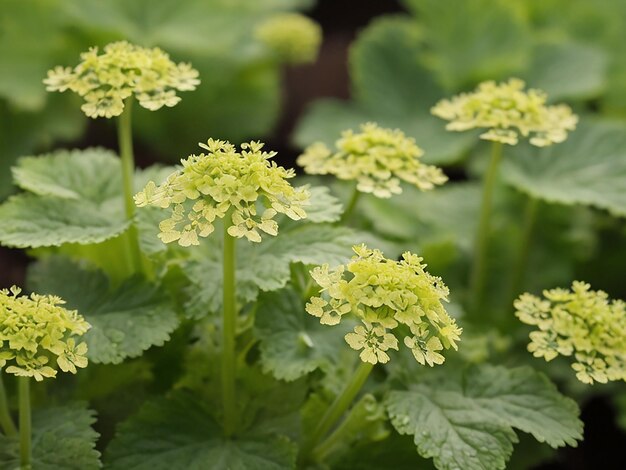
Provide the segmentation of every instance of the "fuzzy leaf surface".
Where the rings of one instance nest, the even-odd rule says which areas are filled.
[[[518,440],[514,428],[529,433],[539,441],[544,442],[555,448],[566,445],[575,446],[582,437],[582,422],[578,419],[579,409],[574,401],[561,395],[547,377],[529,367],[510,369],[499,366],[482,365],[473,367],[455,377],[407,384],[407,390],[390,392],[386,404],[393,425],[399,433],[413,435],[418,452],[424,457],[434,459],[435,466],[441,470],[463,469],[470,470],[503,469],[513,450],[513,446]]]
[[[150,347],[163,345],[178,325],[178,319],[171,303],[158,287],[136,278],[128,279],[118,287],[111,287],[107,276],[101,271],[85,269],[73,262],[63,258],[53,257],[38,262],[29,272],[29,285],[35,292],[58,295],[66,301],[67,308],[76,309],[93,327],[83,336],[88,345],[88,359],[96,363],[117,364],[127,358],[139,356]]]
[[[37,470],[92,470],[101,468],[100,461],[100,453],[94,448],[99,435],[92,427],[96,420],[94,412],[87,409],[84,404],[74,403],[62,406],[40,409],[34,409],[32,417],[32,469]],[[20,450],[19,439],[13,439],[0,434],[0,468],[7,469],[20,469]]]
[[[210,468],[214,470],[283,470],[295,468],[296,448],[287,438],[280,436],[243,435],[232,441],[222,438],[220,428],[213,420],[209,404],[185,392],[175,392],[171,397],[148,402],[137,413],[119,427],[116,436],[109,446],[106,457],[109,470],[168,470],[172,469],[203,470]]]

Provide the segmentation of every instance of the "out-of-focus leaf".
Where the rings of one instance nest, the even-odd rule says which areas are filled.
[[[608,57],[604,50],[596,47],[573,42],[539,42],[534,47],[532,59],[527,72],[521,75],[527,82],[528,86],[540,89],[546,92],[550,101],[554,102],[564,98],[583,99],[595,97],[604,91],[607,81]]]
[[[583,118],[576,131],[572,132],[565,142],[541,149],[525,145],[512,149],[503,161],[502,176],[507,183],[532,196],[550,202],[565,204],[582,204],[604,209],[617,216],[626,216],[626,126],[620,122],[598,121]]]
[[[529,57],[531,44],[530,33],[524,14],[524,9],[518,3],[505,0],[466,0],[455,2],[448,2],[436,0],[405,0],[409,7],[414,10],[419,24],[423,29],[424,41],[429,50],[428,63],[437,73],[446,87],[457,90],[484,80],[505,78],[523,68]]]

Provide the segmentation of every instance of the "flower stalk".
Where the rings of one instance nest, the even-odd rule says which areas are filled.
[[[520,250],[514,267],[508,306],[511,306],[519,294],[522,287],[527,266],[527,262],[530,251],[539,202],[536,198],[528,195],[524,214],[522,238],[520,244]]]
[[[354,189],[346,208],[341,217],[339,223],[340,224],[346,223],[352,215],[360,197],[361,193],[358,189],[356,185],[355,185]]]
[[[236,266],[236,239],[229,234],[228,230],[231,225],[227,223],[228,217],[224,221],[223,264],[223,331],[221,372],[222,384],[222,398],[224,409],[224,432],[227,437],[231,437],[236,428],[237,420],[237,415],[235,391],[236,367],[235,345],[237,320],[236,301],[236,276],[235,272]]]
[[[472,300],[471,304],[474,312],[480,311],[482,304],[482,299],[485,281],[487,259],[489,240],[493,193],[500,163],[502,155],[502,143],[495,141],[492,144],[492,152],[488,168],[484,178],[479,223],[475,244],[475,255],[471,272],[470,285]]]
[[[126,217],[131,222],[127,234],[127,248],[131,266],[134,272],[141,272],[142,268],[141,254],[139,246],[138,233],[134,221],[135,210],[133,180],[135,167],[132,138],[132,96],[126,100],[124,112],[117,118],[118,142],[121,161],[124,199]]]
[[[2,372],[0,370],[0,425],[5,435],[9,437],[13,437],[17,436],[17,430],[14,423],[9,410],[5,388],[2,376]]]
[[[20,451],[20,470],[31,470],[31,465],[32,444],[31,441],[31,414],[30,391],[30,377],[18,377],[19,421]]]
[[[322,438],[324,438],[327,434],[344,414],[348,409],[368,378],[374,366],[373,364],[360,361],[358,366],[350,378],[342,391],[336,398],[317,425],[308,441],[303,445],[302,449],[301,458],[302,462],[308,462]]]

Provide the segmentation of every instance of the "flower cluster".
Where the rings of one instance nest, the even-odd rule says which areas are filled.
[[[54,366],[54,361],[62,371],[76,373],[76,367],[83,368],[87,366],[87,345],[83,342],[77,344],[77,337],[84,334],[91,326],[75,311],[69,311],[61,306],[64,302],[58,297],[33,294],[29,296],[19,296],[21,290],[15,286],[8,290],[0,290],[0,367],[4,368],[9,361],[15,361],[5,368],[6,372],[20,376],[33,377],[39,382],[45,377],[55,377],[57,372]]]
[[[357,189],[362,192],[371,193],[380,198],[387,198],[402,192],[400,180],[410,183],[422,190],[428,190],[446,182],[447,178],[439,168],[424,164],[420,161],[423,151],[416,144],[414,139],[406,137],[402,131],[382,128],[373,122],[361,125],[361,133],[355,133],[351,130],[344,131],[341,138],[336,142],[337,152],[334,153],[322,143],[316,143],[308,147],[302,155],[298,157],[297,163],[309,174],[331,174],[343,180],[357,180]]]
[[[159,238],[165,243],[177,241],[180,246],[199,245],[199,237],[206,237],[214,231],[213,221],[230,216],[228,232],[231,236],[239,238],[245,237],[252,242],[261,242],[260,231],[270,235],[277,235],[278,225],[274,218],[280,212],[295,220],[307,217],[303,206],[309,205],[309,192],[304,188],[293,188],[287,180],[295,176],[295,172],[276,165],[271,159],[276,153],[262,151],[263,144],[259,142],[242,143],[240,152],[229,142],[209,139],[207,144],[200,144],[209,154],[192,155],[181,161],[182,169],[173,173],[159,187],[151,180],[143,191],[135,195],[135,203],[140,207],[148,205],[164,208],[172,207],[171,217],[161,221]],[[260,203],[263,211],[258,213]]]
[[[442,304],[442,299],[447,301],[448,289],[440,278],[433,276],[427,272],[421,258],[409,252],[404,253],[400,261],[385,259],[381,251],[368,249],[365,245],[352,247],[355,254],[347,264],[331,269],[326,264],[316,268],[310,273],[321,289],[321,295],[310,299],[306,306],[307,313],[320,318],[320,323],[327,325],[337,325],[345,314],[351,313],[361,320],[361,324],[345,336],[345,340],[353,349],[361,351],[360,356],[362,361],[374,364],[389,362],[388,349],[398,350],[398,341],[394,333],[409,332],[404,338],[404,344],[412,351],[415,358],[422,365],[442,364],[445,359],[439,351],[452,347],[456,349],[462,330],[447,313]]]
[[[172,107],[180,101],[175,91],[193,91],[199,83],[198,72],[186,63],[175,64],[164,51],[158,48],[145,48],[130,44],[124,40],[106,45],[101,56],[95,46],[81,55],[82,62],[74,68],[58,66],[49,72],[44,82],[47,90],[63,92],[69,89],[84,98],[85,102],[81,108],[86,115],[93,118],[102,116],[108,118],[120,115],[124,109],[124,100],[134,95],[141,106],[150,110],[157,110],[163,106]]]
[[[546,106],[547,95],[543,92],[535,89],[524,90],[525,84],[521,79],[511,79],[507,82],[498,84],[492,81],[482,82],[474,92],[461,94],[449,100],[442,100],[433,107],[431,111],[434,115],[449,121],[445,129],[453,131],[463,131],[476,128],[487,129],[480,137],[487,140],[513,145],[517,144],[519,136],[530,137],[530,144],[541,147],[562,142],[567,138],[567,132],[575,129],[578,119],[567,105]]]
[[[531,342],[527,348],[536,357],[542,357],[548,362],[559,355],[568,356],[574,355],[575,361],[572,365],[578,379],[585,383],[591,384],[595,382],[605,383],[610,380],[626,380],[626,304],[621,300],[610,301],[604,291],[591,291],[589,284],[574,281],[571,290],[561,289],[547,290],[543,292],[544,299],[525,293],[515,301],[516,315],[523,322],[537,327],[537,330],[530,333]]]
[[[258,40],[272,50],[276,57],[281,60],[292,64],[303,63],[311,63],[316,59],[322,38],[322,31],[320,26],[306,16],[296,13],[283,13],[272,16],[257,27],[255,34]]]

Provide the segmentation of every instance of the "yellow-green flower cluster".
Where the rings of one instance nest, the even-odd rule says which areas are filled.
[[[574,281],[571,290],[561,288],[543,291],[543,299],[527,293],[521,295],[515,302],[516,314],[521,321],[539,328],[530,333],[531,342],[527,348],[536,357],[543,357],[547,362],[560,355],[574,356],[575,360],[572,365],[578,379],[583,382],[589,384],[596,382],[605,383],[610,380],[626,380],[626,304],[620,300],[610,300],[604,291],[590,291],[590,285],[583,282]]]
[[[461,94],[449,100],[442,100],[433,107],[431,111],[434,115],[451,122],[446,125],[446,130],[457,131],[464,131],[477,128],[487,130],[479,137],[483,139],[511,145],[517,144],[520,136],[529,138],[530,144],[541,147],[562,142],[567,138],[568,131],[575,130],[578,119],[567,105],[546,106],[547,95],[538,89],[524,90],[526,84],[522,80],[513,78],[506,82],[497,84],[493,81],[482,82],[474,92]]]
[[[331,174],[342,180],[357,180],[357,188],[360,192],[371,193],[380,198],[388,198],[403,191],[399,183],[402,180],[415,186],[421,190],[429,190],[447,181],[447,178],[439,168],[424,164],[420,161],[423,151],[416,144],[414,139],[406,137],[402,131],[382,128],[374,123],[366,123],[360,127],[361,133],[355,133],[351,130],[344,131],[341,138],[336,142],[336,150],[335,154],[322,143],[316,143],[308,147],[302,155],[298,157],[297,162],[309,174]]]
[[[443,363],[446,358],[439,352],[452,346],[455,350],[462,330],[448,314],[441,302],[447,301],[448,289],[440,278],[433,276],[427,272],[421,258],[409,252],[404,253],[400,261],[385,259],[381,251],[369,249],[364,245],[352,247],[355,254],[347,264],[331,269],[326,264],[316,268],[310,273],[321,289],[321,296],[311,298],[306,307],[307,313],[320,318],[320,323],[327,325],[337,325],[344,315],[351,313],[361,320],[361,324],[345,336],[346,342],[354,349],[360,351],[361,360],[372,364],[389,362],[387,350],[398,349],[397,335],[407,333],[402,340],[420,364],[432,366]]]
[[[315,62],[322,39],[322,29],[317,23],[305,16],[297,13],[283,13],[272,16],[257,27],[255,34],[258,40],[269,48],[279,60],[294,64]]]
[[[81,108],[86,115],[93,118],[102,117],[110,118],[121,114],[124,109],[124,100],[134,95],[141,106],[150,110],[157,110],[163,106],[172,107],[180,101],[175,91],[193,91],[199,83],[198,72],[186,63],[175,64],[165,52],[158,48],[145,48],[131,44],[124,40],[106,45],[102,54],[98,55],[98,48],[94,47],[81,55],[82,62],[74,68],[58,66],[49,72],[44,82],[47,90],[63,92],[69,89],[84,98],[85,102]]]
[[[20,296],[21,289],[14,286],[9,290],[0,290],[0,368],[6,368],[6,372],[19,376],[33,377],[39,382],[45,377],[56,377],[55,363],[64,372],[76,373],[76,368],[83,368],[87,366],[87,345],[83,342],[77,344],[77,339],[89,329],[90,325],[75,311],[70,311],[62,307],[64,301],[57,297],[32,294],[28,296]]]
[[[309,205],[309,193],[306,188],[293,188],[287,180],[295,176],[295,172],[276,165],[271,159],[277,153],[261,151],[264,144],[258,142],[242,143],[240,152],[229,142],[209,139],[207,144],[199,144],[209,153],[191,156],[181,161],[182,169],[173,173],[159,187],[151,180],[143,191],[135,195],[135,203],[140,207],[148,205],[164,208],[172,207],[171,217],[161,221],[159,238],[165,243],[177,241],[180,246],[199,245],[199,237],[206,237],[214,231],[214,220],[226,218],[229,225],[228,234],[237,238],[245,237],[252,242],[261,242],[261,232],[275,236],[278,232],[278,225],[274,218],[279,212],[296,221],[306,217],[304,206]]]

